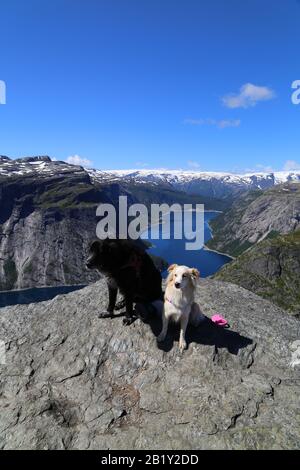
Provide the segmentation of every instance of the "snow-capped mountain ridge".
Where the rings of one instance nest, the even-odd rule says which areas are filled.
[[[157,169],[151,170],[147,169],[105,170],[90,169],[60,161],[52,160],[47,156],[27,157],[14,160],[0,155],[0,177],[19,177],[26,176],[45,177],[78,173],[82,172],[89,176],[91,182],[103,184],[117,183],[122,184],[156,185],[158,187],[162,185],[173,190],[183,191],[189,194],[201,195],[207,197],[218,198],[222,198],[236,194],[242,191],[253,189],[267,189],[275,185],[289,181],[300,181],[300,172],[292,172],[282,171],[271,173],[254,173],[238,174],[227,172],[212,172],[177,170]]]
[[[239,174],[220,172],[208,172],[158,169],[154,170],[136,169],[130,170],[106,170],[102,171],[94,170],[87,170],[92,179],[98,181],[103,180],[117,183],[120,182],[141,184],[145,185],[149,184],[158,186],[162,185],[167,186],[173,189],[186,192],[186,193],[221,199],[225,197],[231,196],[246,190],[257,189],[263,190],[288,181],[300,181],[300,172],[251,173],[243,174]]]
[[[235,181],[245,180],[246,181],[252,178],[263,179],[274,178],[275,184],[282,183],[291,180],[300,180],[300,172],[288,171],[269,172],[247,173],[215,172],[205,171],[172,170],[164,169],[154,169],[150,170],[140,169],[126,169],[124,170],[101,170],[101,174],[103,175],[103,173],[109,177],[122,178],[140,178],[138,179],[153,177],[163,179],[175,179],[179,181],[186,181],[196,179],[204,179],[209,180],[214,178],[219,179]],[[100,170],[87,170],[92,174]]]

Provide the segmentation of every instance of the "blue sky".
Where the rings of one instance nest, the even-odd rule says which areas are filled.
[[[0,154],[16,157],[27,155],[49,155],[63,160],[76,155],[98,168],[176,168],[215,171],[241,171],[300,167],[300,107],[291,103],[291,83],[300,78],[299,46],[300,42],[300,2],[295,0],[81,0],[1,0],[0,57],[0,80],[6,81],[6,105],[0,105]]]

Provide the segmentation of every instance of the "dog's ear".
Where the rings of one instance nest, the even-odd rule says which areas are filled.
[[[174,269],[179,265],[175,264],[173,264],[168,267],[168,272],[169,272],[168,276],[166,280],[166,284],[168,284],[173,281],[174,275],[173,270],[174,272]]]
[[[177,264],[173,264],[168,267],[168,271],[169,273],[173,271],[178,265]]]
[[[107,244],[108,252],[112,252],[117,249],[119,245],[118,244],[115,239],[106,239],[108,240]]]
[[[199,279],[200,275],[200,274],[199,270],[195,268],[192,268],[188,271],[190,271],[191,279],[195,281]]]

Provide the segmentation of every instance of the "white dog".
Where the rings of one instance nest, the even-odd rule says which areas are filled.
[[[185,336],[186,329],[189,321],[189,319],[194,326],[198,326],[203,316],[197,303],[194,302],[194,295],[197,281],[200,275],[199,271],[195,268],[190,268],[186,266],[178,266],[177,264],[173,264],[168,269],[169,274],[166,283],[166,288],[164,300],[164,307],[162,317],[163,324],[161,332],[157,339],[160,342],[165,339],[167,332],[169,320],[171,319],[176,322],[180,322],[180,331],[179,348],[181,352],[187,347]]]

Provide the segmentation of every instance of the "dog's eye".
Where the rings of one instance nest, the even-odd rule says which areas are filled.
[[[182,277],[185,278],[186,276],[186,274],[183,274]]]
[[[177,277],[177,274],[175,274],[175,277]]]

